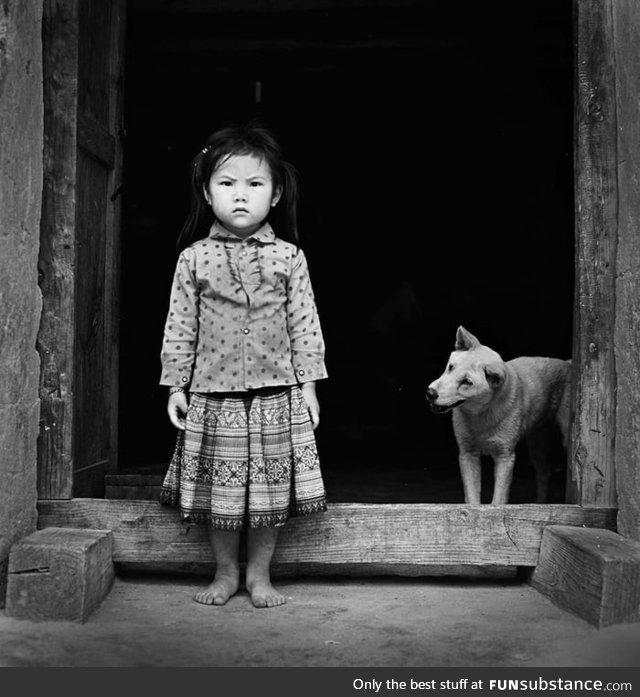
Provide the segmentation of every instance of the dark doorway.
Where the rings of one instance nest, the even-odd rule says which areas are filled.
[[[188,208],[188,163],[211,131],[228,122],[259,116],[274,130],[302,178],[301,241],[308,258],[327,345],[328,380],[318,385],[323,416],[318,439],[330,501],[459,502],[463,498],[450,419],[427,412],[424,387],[441,373],[461,323],[507,359],[520,355],[571,356],[573,298],[572,75],[571,0],[515,2],[352,2],[325,11],[318,2],[287,3],[288,10],[259,11],[243,1],[239,11],[201,13],[153,10],[133,0],[128,15],[121,354],[120,469],[124,472],[163,472],[168,463],[174,435],[165,414],[166,389],[158,387],[160,345],[176,251],[176,237]],[[518,462],[512,496],[514,502],[533,501],[533,473],[523,452]],[[558,472],[553,500],[562,500],[564,475]]]

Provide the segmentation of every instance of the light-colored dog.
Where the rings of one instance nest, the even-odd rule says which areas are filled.
[[[495,505],[508,502],[517,445],[522,438],[526,439],[529,455],[536,473],[536,501],[542,504],[547,498],[550,473],[548,462],[548,426],[554,422],[559,426],[565,450],[568,441],[571,360],[536,357],[521,357],[504,362],[498,353],[480,343],[476,337],[459,326],[456,336],[455,350],[450,356],[444,373],[427,388],[427,398],[433,412],[444,413],[453,410],[453,427],[459,450],[459,462],[466,503],[479,504],[481,495],[481,455],[490,455],[494,463],[494,489],[491,503]]]

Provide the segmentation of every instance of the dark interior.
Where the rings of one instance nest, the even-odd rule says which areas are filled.
[[[348,3],[332,10],[306,9],[303,1],[286,5],[299,9],[260,11],[243,1],[241,11],[208,13],[156,12],[133,0],[128,11],[125,114],[123,270],[121,320],[120,472],[164,472],[175,436],[166,416],[166,388],[159,387],[159,354],[180,227],[187,212],[189,163],[209,133],[228,122],[260,117],[277,135],[286,154],[301,172],[301,243],[307,254],[327,346],[329,379],[318,384],[322,415],[317,437],[330,502],[460,502],[462,493],[450,417],[429,413],[424,396],[426,385],[441,374],[461,323],[507,360],[520,355],[571,357],[573,280],[572,97],[573,89],[571,0],[479,2]],[[517,462],[511,501],[533,502],[533,472],[523,451]],[[558,447],[552,501],[564,501],[563,455]]]

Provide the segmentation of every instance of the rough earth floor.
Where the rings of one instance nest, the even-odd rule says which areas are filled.
[[[193,594],[206,583],[204,578],[138,576],[118,578],[109,596],[85,625],[66,622],[37,623],[9,618],[0,610],[0,666],[167,666],[171,667],[270,666],[430,667],[437,666],[640,666],[640,623],[620,625],[599,630],[561,610],[529,586],[517,580],[454,580],[445,578],[313,579],[290,579],[279,582],[289,601],[281,608],[254,610],[246,593],[237,594],[225,607],[205,607],[192,601]]]

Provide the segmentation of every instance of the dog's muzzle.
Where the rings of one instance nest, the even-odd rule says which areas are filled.
[[[438,392],[434,388],[429,387],[426,392],[426,398],[429,404],[429,407],[432,412],[438,414],[443,414],[450,411],[464,402],[464,399],[450,404],[444,405],[439,405],[435,403],[439,396]]]

